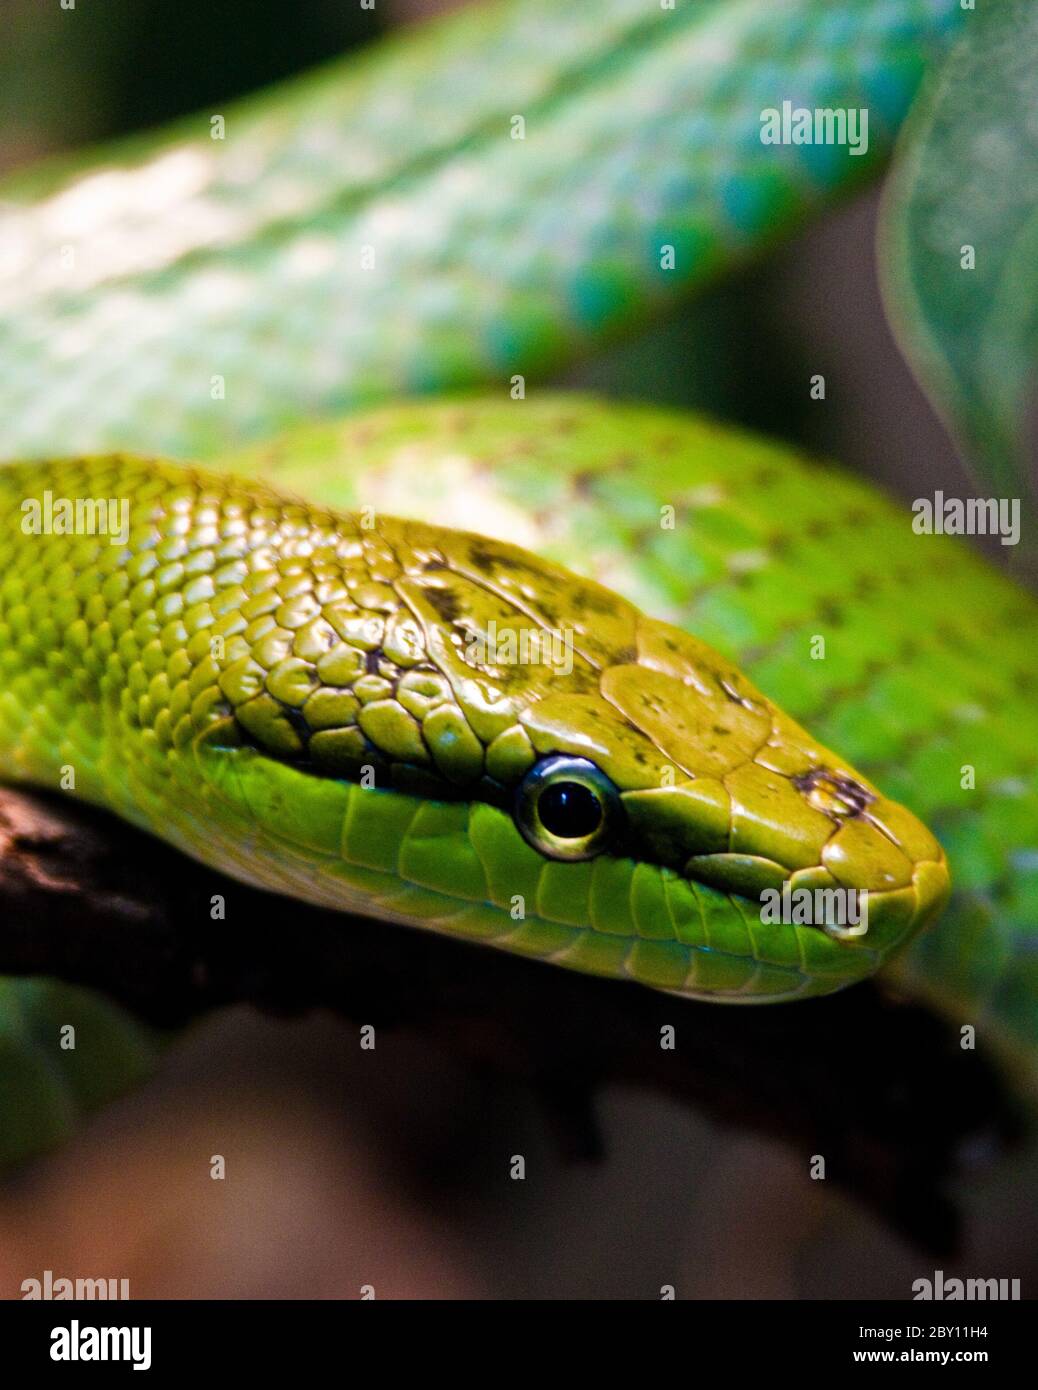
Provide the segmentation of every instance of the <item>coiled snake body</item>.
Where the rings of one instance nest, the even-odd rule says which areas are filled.
[[[227,145],[182,131],[77,179],[51,173],[9,186],[1,230],[0,394],[8,455],[48,457],[0,472],[0,771],[53,787],[71,767],[76,791],[230,872],[300,896],[696,997],[764,1001],[831,991],[883,966],[1029,1066],[1038,1037],[1035,601],[957,543],[913,534],[907,515],[866,486],[773,445],[683,415],[538,392],[509,400],[507,376],[555,362],[665,297],[664,244],[683,284],[698,283],[861,174],[845,152],[761,147],[758,115],[768,96],[795,89],[806,105],[853,99],[872,111],[872,159],[886,147],[932,44],[961,17],[955,3],[708,3],[650,17],[634,0],[611,0],[594,19],[550,7],[559,43],[549,55],[536,39],[546,6],[489,7],[390,46],[382,57],[228,113]],[[761,920],[761,893],[789,886],[869,891],[865,934]],[[227,453],[229,444],[387,393],[497,380],[497,395],[387,408]],[[128,505],[125,537],[34,526],[47,499]],[[528,144],[506,140],[511,111],[525,110]],[[204,459],[201,467],[113,451],[127,448]]]

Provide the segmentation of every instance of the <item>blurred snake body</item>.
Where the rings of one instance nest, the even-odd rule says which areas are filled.
[[[74,791],[238,877],[304,899],[699,998],[767,1003],[830,992],[887,966],[909,988],[1025,1059],[1038,1047],[1035,601],[951,539],[914,535],[907,516],[871,488],[777,446],[671,412],[514,389],[517,377],[559,363],[764,244],[883,157],[933,46],[962,19],[954,0],[710,1],[666,11],[631,0],[567,9],[534,1],[480,8],[386,45],[382,54],[227,111],[225,144],[192,126],[127,148],[92,168],[32,173],[0,190],[0,410],[9,464],[0,474],[0,775]],[[808,107],[857,104],[870,110],[870,152],[761,145],[760,111],[789,97]],[[762,919],[762,893],[794,887],[867,893],[868,930]],[[127,535],[40,533],[43,498],[126,503]],[[497,395],[380,408],[337,422],[335,410],[491,380]]]

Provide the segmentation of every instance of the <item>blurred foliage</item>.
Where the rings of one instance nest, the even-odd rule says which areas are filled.
[[[1038,346],[1038,9],[1032,0],[999,0],[978,9],[933,82],[925,89],[906,126],[887,202],[882,243],[888,309],[904,350],[935,405],[961,437],[980,481],[1004,496],[1036,491],[1027,475],[1025,405]]]
[[[702,410],[758,430],[800,439],[809,428],[810,400],[802,385],[811,372],[788,324],[769,308],[769,285],[774,269],[765,263],[712,286],[661,319],[587,359],[562,384],[611,396],[650,400],[657,404]]]
[[[113,1001],[89,989],[37,977],[0,977],[0,1170],[66,1140],[78,1129],[82,1116],[145,1080],[155,1067],[160,1036]],[[54,1047],[54,1040],[70,1027],[74,1030],[74,1046]]]
[[[381,33],[386,26],[386,5],[364,11],[357,0],[306,0],[305,4],[286,5],[283,0],[248,0],[247,5],[198,0],[64,0],[75,8],[62,9],[62,0],[0,0],[0,131],[0,169],[25,164],[52,151],[76,148],[163,122],[250,91],[319,63]]]

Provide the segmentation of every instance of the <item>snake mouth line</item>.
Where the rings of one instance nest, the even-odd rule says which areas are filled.
[[[947,864],[942,852],[940,858],[915,862],[910,881],[892,888],[882,888],[837,878],[821,864],[799,869],[760,855],[728,851],[682,857],[650,856],[624,823],[615,840],[602,852],[609,858],[651,865],[737,900],[744,915],[761,916],[763,894],[811,891],[863,894],[882,924],[889,909],[882,905],[888,896],[897,906],[896,916],[907,935],[936,917],[948,894]],[[515,790],[485,777],[477,787],[455,785],[423,768],[387,762],[372,744],[369,762],[378,769],[374,787],[384,792],[426,796],[431,800],[454,804],[477,801],[511,816]],[[790,780],[805,795],[816,793],[838,800],[839,810],[827,803],[826,812],[836,827],[851,820],[868,826],[900,851],[901,847],[878,817],[867,809],[883,800],[849,776],[820,765]],[[239,728],[240,737],[213,740],[210,746],[233,747],[268,761],[271,753]],[[304,761],[275,760],[290,766],[296,773],[319,782],[348,781],[356,785],[356,779],[336,777]],[[841,938],[827,929],[841,924],[812,919],[798,924]],[[916,898],[909,913],[904,910],[908,895]],[[847,945],[855,945],[853,937],[847,937]]]
[[[691,881],[725,893],[760,913],[767,895],[786,903],[806,902],[809,894],[814,900],[836,904],[839,911],[848,912],[847,904],[854,904],[867,915],[877,909],[886,914],[885,902],[902,900],[911,910],[906,926],[910,930],[936,919],[949,894],[948,862],[942,852],[938,858],[918,861],[912,867],[910,882],[889,888],[861,886],[839,881],[822,867],[790,871],[769,860],[746,855],[722,854],[695,858],[686,868],[686,875]],[[839,922],[805,919],[799,925],[827,930],[845,925]],[[849,932],[848,938],[866,934]]]

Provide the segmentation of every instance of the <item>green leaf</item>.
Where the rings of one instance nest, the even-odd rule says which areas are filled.
[[[0,1171],[63,1141],[77,1128],[82,1116],[145,1079],[154,1070],[161,1035],[141,1024],[114,1003],[94,991],[43,978],[0,976]]]
[[[1028,474],[1024,435],[1028,389],[1038,347],[1038,7],[1033,0],[980,0],[958,41],[914,107],[902,135],[881,221],[880,260],[887,312],[905,354],[935,406],[957,437],[978,480],[1000,495],[1025,496],[1035,488]],[[973,249],[974,268],[964,268],[970,254]]]

